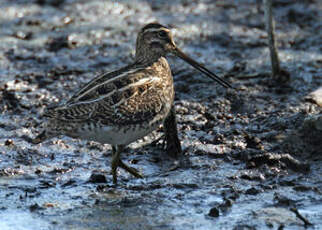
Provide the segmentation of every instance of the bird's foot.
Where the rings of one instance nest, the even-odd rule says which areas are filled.
[[[143,178],[143,177],[138,171],[138,170],[127,165],[123,162],[120,159],[119,164],[118,166],[122,168],[134,176],[138,178]]]

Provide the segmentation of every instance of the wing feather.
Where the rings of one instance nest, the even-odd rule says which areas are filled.
[[[94,121],[106,125],[121,125],[141,123],[154,117],[162,108],[162,104],[154,86],[160,83],[161,79],[153,76],[157,75],[146,68],[138,67],[133,68],[126,67],[119,71],[97,77],[87,84],[79,91],[64,105],[56,108],[49,109],[44,115],[51,118],[66,122],[75,122]]]
[[[131,64],[133,65],[130,65],[115,71],[105,73],[96,77],[85,85],[76,93],[67,101],[65,105],[68,105],[76,103],[80,101],[84,101],[86,100],[95,98],[110,92],[111,91],[116,88],[118,88],[118,82],[122,82],[128,75],[136,72],[142,70],[140,69],[144,69],[136,64]],[[110,84],[110,83],[114,83],[115,84]]]

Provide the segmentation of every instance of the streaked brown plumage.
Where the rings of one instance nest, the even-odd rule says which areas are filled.
[[[187,56],[180,50],[176,47],[169,29],[157,23],[151,23],[142,28],[138,36],[136,46],[136,54],[134,63],[118,70],[101,75],[95,78],[87,84],[73,96],[64,105],[54,108],[48,109],[44,115],[49,118],[44,132],[34,139],[34,143],[38,143],[48,138],[60,135],[66,135],[71,137],[97,141],[103,143],[111,144],[113,148],[112,170],[113,178],[113,183],[117,182],[116,170],[118,166],[122,167],[136,177],[142,177],[137,171],[123,163],[120,159],[120,154],[125,146],[136,140],[145,136],[157,128],[167,117],[173,105],[174,96],[173,81],[171,70],[165,57],[169,52],[181,58],[205,74],[226,87],[231,87],[228,83],[219,78],[208,70]]]

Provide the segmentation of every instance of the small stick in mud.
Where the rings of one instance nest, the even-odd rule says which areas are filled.
[[[311,223],[304,217],[299,213],[298,209],[293,207],[294,208],[290,208],[290,212],[291,210],[294,214],[295,212],[296,217],[303,221],[305,226],[310,226],[314,224]]]
[[[272,14],[272,0],[264,0],[264,6],[266,30],[267,30],[269,47],[270,51],[271,62],[272,70],[273,77],[277,77],[280,71],[280,67],[279,60],[276,47],[275,36],[275,28],[273,19]]]
[[[265,25],[268,36],[268,42],[270,53],[271,64],[272,70],[272,77],[279,82],[284,82],[288,80],[289,80],[289,74],[285,71],[280,68],[280,63],[276,46],[275,37],[275,27],[273,18],[272,13],[272,0],[263,0],[264,6],[265,21]]]

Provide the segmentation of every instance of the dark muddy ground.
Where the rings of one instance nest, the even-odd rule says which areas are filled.
[[[322,131],[321,99],[309,95],[322,84],[322,39],[321,2],[314,0],[297,1],[285,0],[274,1],[278,45],[282,66],[290,75],[290,81],[283,85],[272,82],[269,75],[269,60],[262,6],[254,1],[203,1],[181,0],[166,1],[36,0],[0,0],[0,7],[0,182],[0,230],[16,229],[176,229],[322,229],[322,195],[321,163]],[[173,169],[174,161],[163,150],[161,129],[128,147],[122,158],[145,174],[145,179],[136,179],[120,169],[118,188],[112,186],[110,171],[111,146],[62,137],[36,145],[30,144],[28,140],[36,135],[44,119],[40,114],[46,106],[66,100],[83,84],[93,78],[95,74],[121,67],[133,60],[136,33],[145,24],[155,20],[174,27],[175,40],[182,49],[233,84],[239,91],[235,93],[219,86],[178,60],[169,58],[175,80],[177,117],[180,137],[185,154],[178,167]]]

